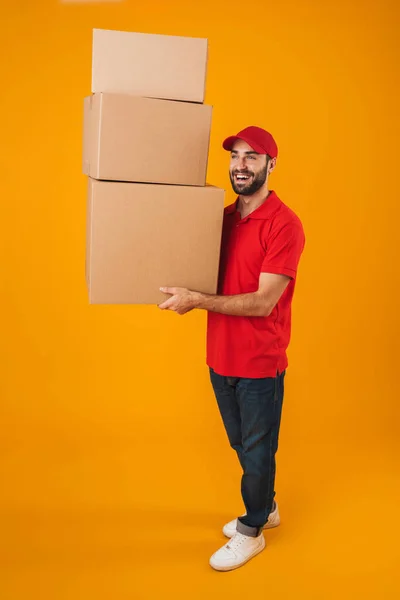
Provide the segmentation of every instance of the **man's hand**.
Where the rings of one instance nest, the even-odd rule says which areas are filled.
[[[164,310],[166,309],[175,311],[177,314],[182,315],[196,308],[200,294],[191,290],[185,288],[173,287],[163,287],[159,289],[164,293],[171,294],[171,297],[161,304],[159,306],[160,309]]]

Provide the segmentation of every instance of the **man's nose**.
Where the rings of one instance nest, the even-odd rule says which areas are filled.
[[[239,162],[238,167],[241,171],[242,170],[246,169],[246,157],[239,157]]]

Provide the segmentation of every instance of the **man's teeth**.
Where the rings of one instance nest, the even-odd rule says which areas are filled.
[[[238,175],[237,173],[236,178],[242,180],[246,180],[250,177],[246,175]]]

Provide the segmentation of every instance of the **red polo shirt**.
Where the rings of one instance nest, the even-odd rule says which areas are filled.
[[[234,295],[258,291],[259,277],[262,272],[286,275],[290,277],[290,282],[269,317],[250,317],[225,315],[208,311],[207,343],[207,364],[217,373],[224,376],[251,378],[273,377],[288,367],[286,351],[290,340],[291,324],[291,305],[295,287],[296,273],[305,242],[304,232],[301,222],[294,212],[289,208],[271,191],[264,203],[242,220],[237,207],[237,201],[225,209],[222,238],[220,268],[218,291],[218,295]]]

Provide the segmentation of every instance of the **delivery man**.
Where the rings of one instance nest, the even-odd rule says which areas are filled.
[[[230,540],[211,557],[210,564],[215,570],[226,571],[240,567],[265,548],[264,529],[277,526],[280,522],[278,506],[275,500],[275,455],[277,451],[284,391],[284,377],[288,365],[286,352],[291,334],[291,308],[299,262],[306,241],[301,221],[291,209],[282,202],[274,191],[268,189],[268,179],[276,165],[278,150],[272,135],[259,127],[251,126],[224,140],[223,148],[230,152],[230,179],[237,200],[225,209],[222,239],[218,295],[209,295],[182,288],[160,288],[171,296],[158,307],[175,311],[181,315],[195,308],[208,310],[207,345],[207,362],[215,395],[231,447],[236,451],[242,468],[241,492],[246,512],[223,527],[223,532]]]

